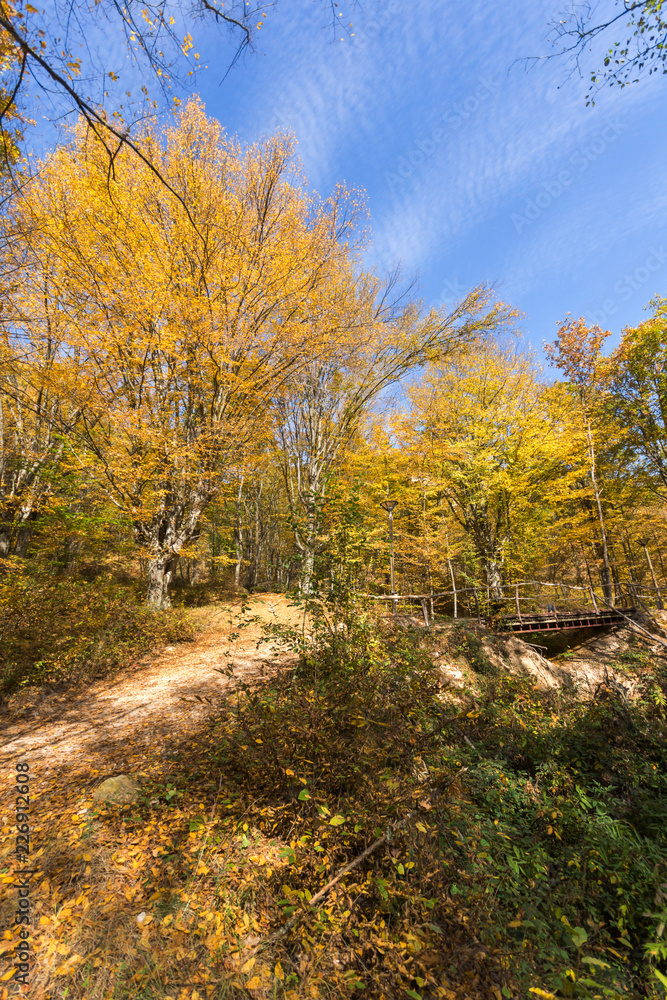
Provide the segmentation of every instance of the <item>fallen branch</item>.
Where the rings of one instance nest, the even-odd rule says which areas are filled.
[[[633,631],[641,633],[662,646],[667,650],[667,642],[654,635],[642,626],[635,622],[630,618],[618,609],[614,607],[602,598],[600,598],[601,601],[627,621]]]
[[[409,822],[417,816],[433,808],[434,802],[430,802],[427,807],[422,805],[408,813],[402,820],[390,825],[382,836],[376,840],[358,856],[345,866],[321,889],[307,902],[312,907],[317,903],[347,874],[356,868],[380,847],[391,840],[395,833],[407,826]],[[260,942],[249,952],[247,960],[262,950],[284,937],[298,922],[302,914],[298,913],[291,918],[277,931]],[[445,792],[468,768],[464,767],[445,782],[429,790],[429,796],[436,796],[435,801],[442,796]]]

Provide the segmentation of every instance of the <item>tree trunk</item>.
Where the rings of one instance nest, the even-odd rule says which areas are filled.
[[[160,553],[154,556],[149,557],[147,565],[147,571],[148,585],[146,601],[147,605],[159,610],[168,609],[171,605],[169,590],[169,586],[178,557],[170,553]]]
[[[170,608],[169,586],[181,552],[188,543],[198,540],[201,514],[210,497],[204,493],[199,493],[196,497],[197,503],[191,503],[189,511],[184,512],[183,505],[176,504],[162,511],[160,516],[149,522],[135,521],[134,526],[134,537],[144,548],[147,553],[146,568],[148,584],[146,600],[147,605],[159,609]]]
[[[76,535],[69,535],[64,539],[62,559],[61,563],[63,572],[67,574],[72,574],[76,568],[83,546],[83,540]]]
[[[665,567],[663,563],[662,554],[658,539],[655,530],[652,530],[652,533],[656,548],[661,569],[662,576],[663,580],[667,579],[665,572]]]
[[[302,558],[300,580],[301,593],[308,596],[312,594],[312,583],[314,574],[315,560],[315,555],[314,546],[309,540],[305,540],[301,550]]]
[[[453,616],[456,620],[458,616],[457,599],[458,598],[456,586],[454,573],[452,563],[450,558],[448,556],[447,560],[452,584],[454,604],[453,609]]]
[[[663,610],[663,604],[661,592],[659,588],[653,566],[647,546],[648,539],[641,541],[645,554],[647,563],[650,570],[656,596],[657,608]]]
[[[236,560],[234,576],[234,589],[239,590],[241,581],[241,572],[243,560],[244,548],[242,499],[244,478],[241,478],[238,488],[236,503],[235,521],[234,530],[234,537],[236,556]]]
[[[503,593],[500,567],[495,557],[486,555],[484,559],[484,565],[488,591],[490,599],[497,601],[503,601]]]
[[[5,558],[11,555],[16,555],[25,558],[33,532],[34,511],[31,505],[19,510],[13,520],[6,519],[0,526],[0,558]]]
[[[637,583],[634,574],[631,547],[626,535],[626,539],[622,539],[622,544],[625,555],[630,581],[633,587],[636,587]]]
[[[9,556],[11,547],[12,535],[11,527],[7,525],[2,525],[0,528],[0,558],[5,558]]]
[[[598,565],[600,580],[603,592],[603,596],[606,602],[611,605],[613,598],[612,575],[606,545],[596,539],[593,543],[593,547]]]
[[[254,543],[250,569],[249,587],[253,588],[256,587],[260,578],[260,563],[263,539],[263,532],[261,523],[260,504],[263,487],[263,483],[260,481],[254,500]]]
[[[605,601],[611,604],[613,600],[612,581],[612,576],[608,549],[608,545],[601,501],[601,497],[597,481],[595,452],[593,438],[590,423],[586,417],[586,435],[589,452],[590,466],[589,470],[597,508],[601,540],[599,547],[602,563],[600,571],[601,579]]]
[[[500,514],[495,521],[488,508],[488,503],[472,505],[469,520],[472,529],[472,533],[475,546],[484,573],[487,590],[487,602],[503,601],[502,577],[501,573],[504,560],[503,550],[507,540],[503,530]]]
[[[590,566],[586,557],[586,553],[583,542],[581,542],[581,548],[585,566],[586,568],[589,583],[591,590],[594,588],[593,580],[591,575]]]
[[[313,579],[315,568],[315,563],[317,539],[317,507],[315,501],[311,498],[308,503],[306,513],[306,522],[303,529],[296,529],[294,534],[296,545],[301,557],[300,576],[300,591],[302,595],[310,596],[313,591]]]

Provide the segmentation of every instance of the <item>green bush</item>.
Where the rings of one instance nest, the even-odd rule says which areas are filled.
[[[191,640],[194,634],[192,625],[185,611],[156,612],[143,605],[133,589],[102,578],[91,582],[80,579],[52,577],[28,568],[13,568],[0,577],[0,695],[5,696],[21,688],[41,684],[94,678],[130,662],[138,655],[161,643]]]
[[[228,785],[262,802],[255,824],[290,841],[289,875],[281,874],[280,894],[288,916],[346,863],[359,856],[375,838],[424,800],[424,811],[346,878],[340,902],[309,931],[318,950],[335,930],[337,945],[364,957],[353,969],[367,996],[424,995],[439,982],[465,984],[473,974],[480,978],[473,995],[535,996],[611,997],[658,996],[662,952],[650,944],[659,939],[661,887],[665,881],[667,773],[664,732],[641,704],[630,709],[612,699],[584,704],[538,693],[526,680],[486,675],[476,709],[457,711],[442,704],[423,632],[379,622],[365,603],[339,599],[337,604],[312,604],[315,628],[311,643],[295,632],[290,636],[301,657],[296,673],[243,699],[221,721],[220,750],[215,761]],[[428,789],[466,767],[450,799],[428,806]],[[453,640],[458,653],[468,652],[479,674],[478,652],[467,634],[458,633]]]

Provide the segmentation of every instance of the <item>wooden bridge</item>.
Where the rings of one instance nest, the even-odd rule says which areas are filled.
[[[514,615],[510,616],[484,616],[480,619],[491,631],[521,633],[574,629],[608,627],[626,624],[636,610],[633,606],[603,610],[579,612],[575,611],[559,613]]]
[[[631,590],[627,596],[617,591],[615,605],[610,604],[591,587],[533,581],[526,581],[503,588],[503,600],[492,599],[487,589],[475,586],[428,594],[386,595],[373,595],[375,600],[392,602],[393,614],[397,613],[399,603],[420,604],[424,622],[428,627],[430,618],[434,619],[436,601],[440,608],[446,600],[446,616],[468,621],[476,621],[495,632],[530,633],[620,626],[632,620],[636,611],[635,600],[642,596]]]

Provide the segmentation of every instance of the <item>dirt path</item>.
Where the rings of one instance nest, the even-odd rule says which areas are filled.
[[[217,714],[224,699],[245,684],[252,686],[294,663],[294,654],[267,637],[267,624],[302,627],[304,618],[282,595],[270,594],[209,606],[193,613],[201,630],[195,641],[166,647],[112,677],[84,686],[56,691],[48,687],[20,692],[3,708],[0,729],[0,875],[0,999],[23,994],[17,981],[5,984],[6,971],[17,970],[19,940],[15,914],[27,884],[32,925],[29,954],[31,996],[68,996],[71,983],[60,989],[66,961],[81,962],[84,954],[103,970],[108,959],[118,975],[124,974],[128,943],[137,937],[137,911],[151,909],[154,898],[144,899],[143,885],[157,873],[170,884],[170,871],[155,868],[157,855],[171,835],[172,826],[189,822],[176,803],[166,810],[162,801],[143,825],[139,842],[134,827],[103,818],[94,825],[89,819],[93,790],[107,778],[127,773],[136,777],[144,789],[189,777],[202,742],[208,735],[208,717]],[[29,765],[29,795],[20,806],[29,813],[30,873],[24,873],[25,858],[18,856],[17,783],[17,763]]]
[[[0,737],[0,769],[24,757],[33,769],[47,774],[67,769],[71,777],[91,774],[93,784],[108,776],[133,771],[147,750],[154,756],[158,747],[164,757],[191,732],[198,730],[222,698],[244,683],[251,683],[291,662],[290,657],[262,639],[265,624],[301,626],[303,617],[281,594],[265,594],[202,611],[203,631],[194,642],[168,646],[111,679],[95,682],[80,694],[42,690],[25,692],[11,700],[4,711]],[[217,671],[232,668],[229,678]],[[210,699],[212,704],[197,702],[197,698]]]

